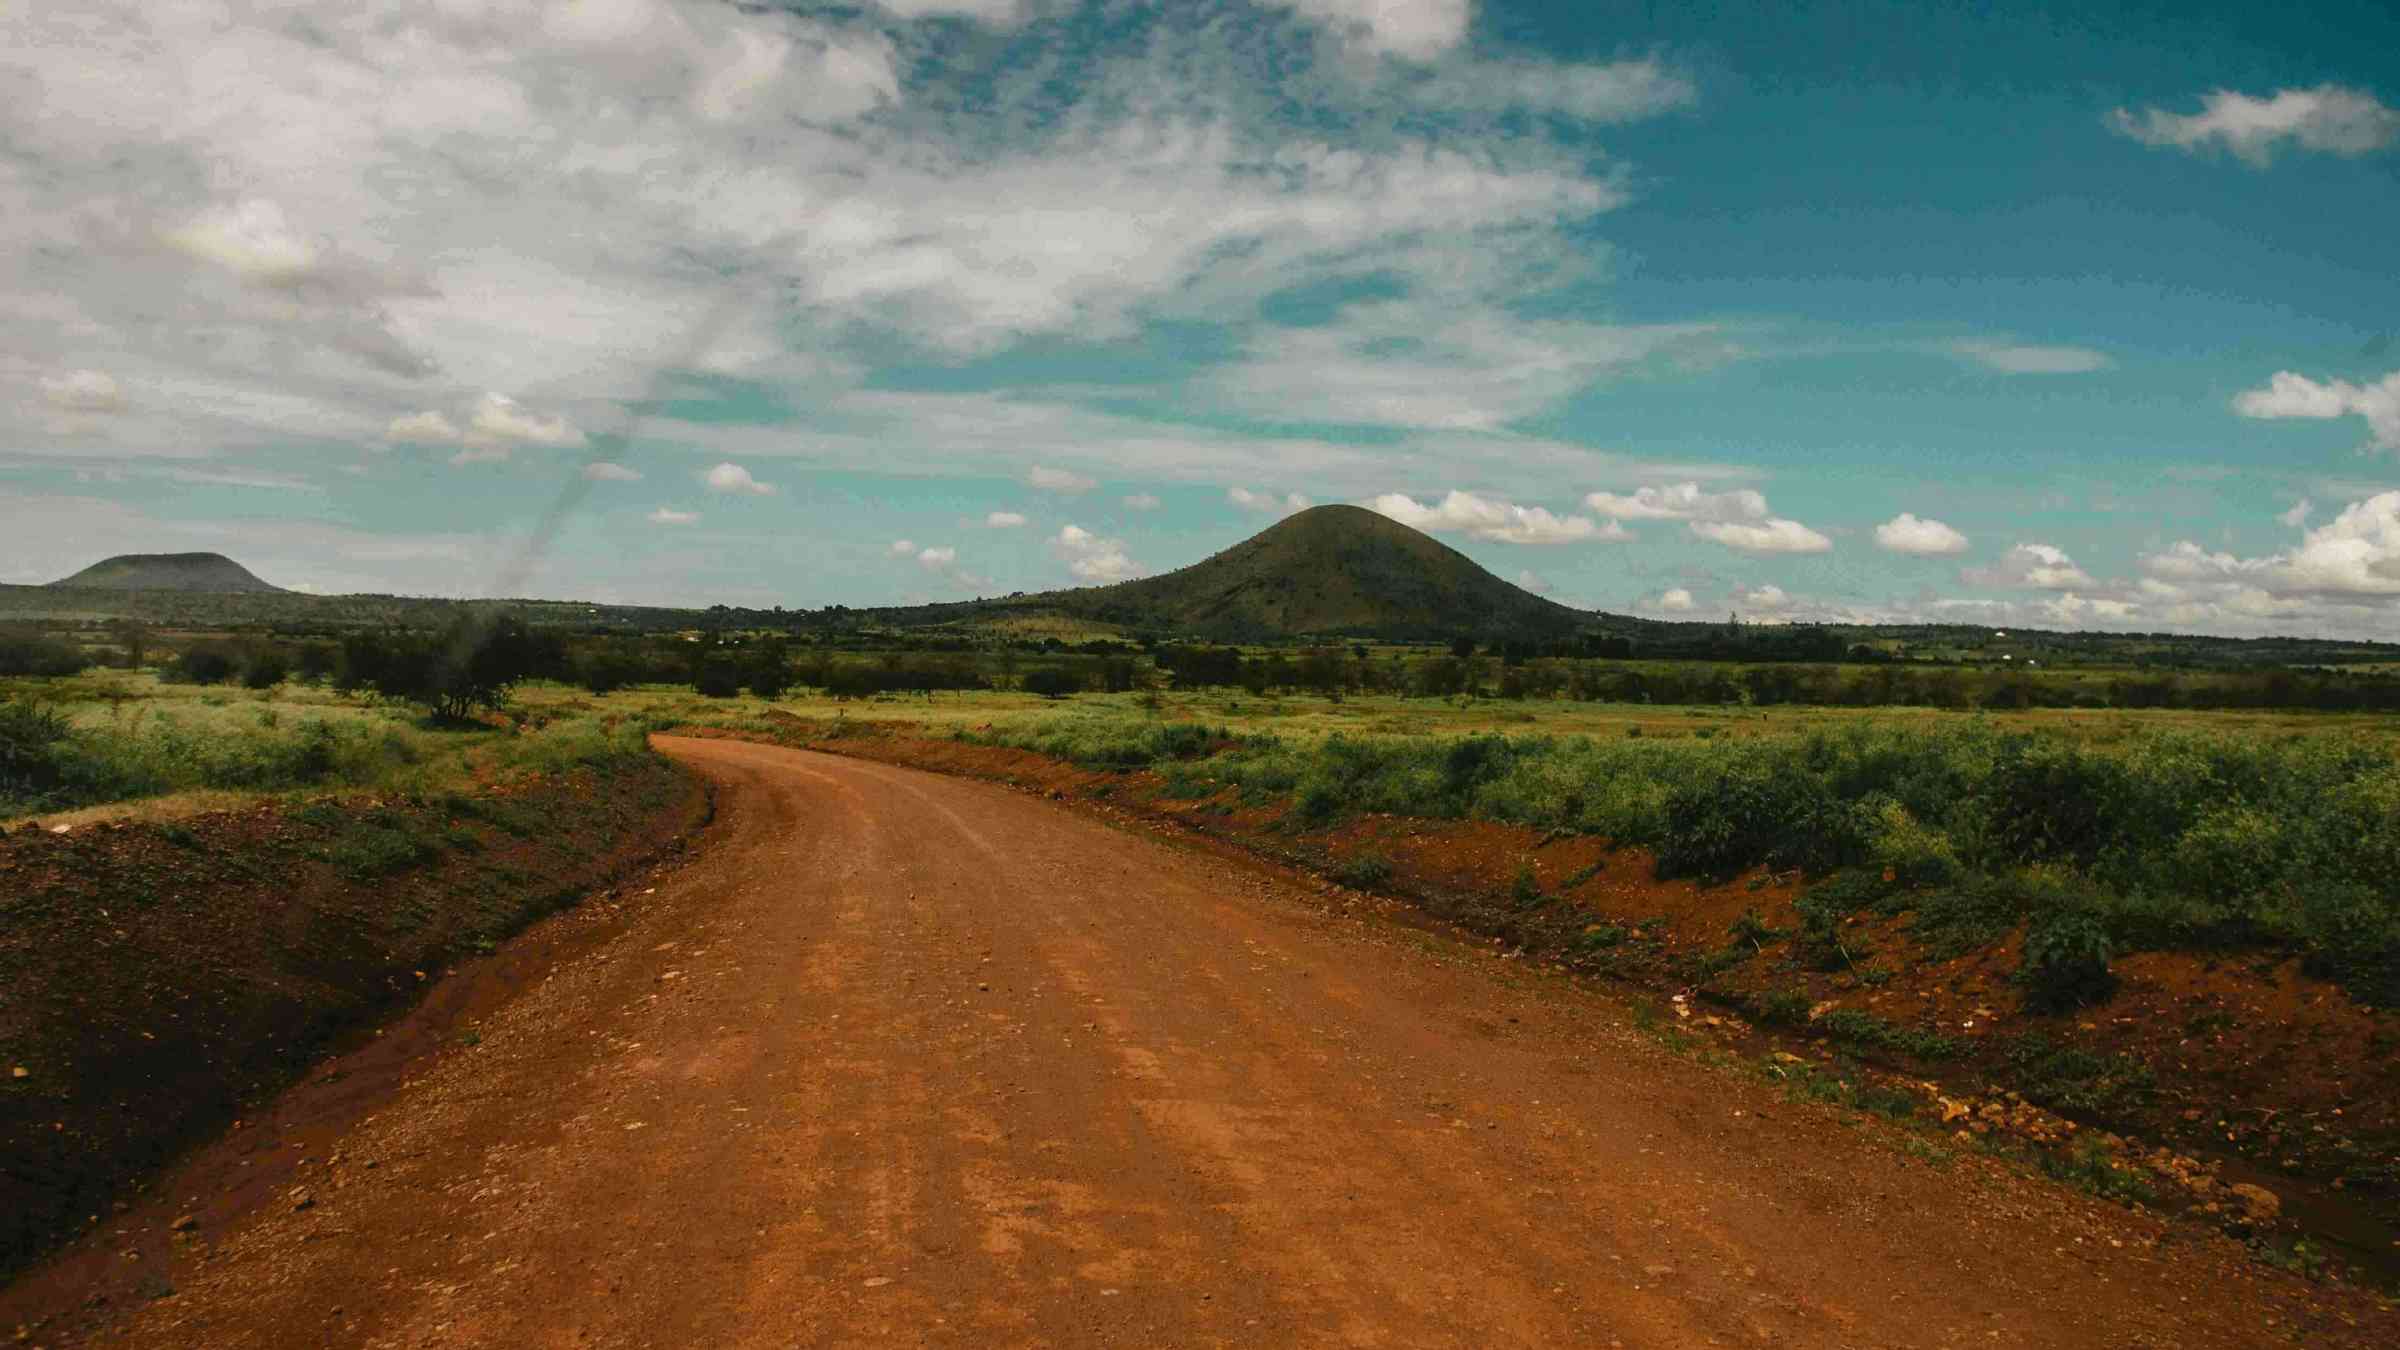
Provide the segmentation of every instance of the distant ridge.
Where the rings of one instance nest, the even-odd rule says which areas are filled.
[[[49,585],[64,588],[259,594],[284,593],[284,589],[267,583],[230,558],[211,552],[119,555],[104,560]]]
[[[1169,573],[1111,585],[877,613],[900,624],[972,622],[1043,612],[1138,630],[1239,642],[1305,636],[1423,639],[1459,636],[1541,638],[1568,635],[1597,625],[1603,618],[1539,597],[1494,575],[1457,550],[1380,513],[1353,505],[1327,505],[1304,510],[1202,561]]]

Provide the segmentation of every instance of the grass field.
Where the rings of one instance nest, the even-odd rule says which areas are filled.
[[[287,792],[344,788],[423,793],[496,772],[566,768],[639,751],[644,727],[621,718],[526,715],[502,725],[433,729],[414,708],[353,698],[322,687],[288,682],[267,691],[167,683],[150,673],[106,671],[64,678],[0,680],[0,780],[0,824],[37,814],[55,824],[99,814],[169,816],[223,807]],[[24,744],[28,710],[60,733],[37,751]],[[39,753],[39,769],[15,757]]]
[[[1663,875],[1726,877],[1760,864],[1825,877],[1817,904],[1827,928],[1866,908],[1909,909],[1982,942],[2023,927],[2032,953],[2054,952],[2065,985],[2106,964],[2109,953],[2144,948],[2290,949],[2378,1004],[2400,1003],[2400,912],[2389,879],[2400,874],[2400,720],[2378,716],[2272,712],[1735,708],[1147,691],[1052,700],[1010,691],[840,701],[822,696],[705,698],[679,687],[645,686],[600,696],[556,684],[520,685],[503,715],[469,729],[434,728],[412,710],[291,683],[261,692],[167,684],[145,674],[106,673],[15,684],[15,715],[49,718],[40,786],[0,779],[0,815],[147,799],[153,812],[222,803],[226,796],[343,787],[422,792],[478,776],[638,755],[648,728],[696,723],[782,736],[799,720],[822,734],[874,728],[1026,748],[1087,765],[1162,769],[1180,794],[1291,802],[1313,824],[1364,811],[1502,821],[1650,848]]]
[[[813,721],[911,724],[941,736],[962,728],[1014,728],[1064,718],[1121,721],[1193,721],[1309,743],[1340,735],[1453,737],[1480,734],[1707,739],[1785,736],[1860,724],[1932,729],[1975,723],[2093,743],[2119,742],[2160,731],[2201,730],[2248,736],[2331,735],[2364,738],[2400,747],[2400,716],[2290,710],[2048,709],[1971,712],[1906,707],[1852,708],[1787,705],[1765,708],[1358,696],[1336,701],[1310,694],[1255,696],[1234,690],[1079,695],[1060,702],[1010,690],[839,700],[803,689],[770,703],[753,697],[705,699],[682,687],[646,686],[597,697],[563,685],[521,687],[514,700],[528,710],[546,713],[624,712],[666,721],[734,722],[761,717],[769,707]]]

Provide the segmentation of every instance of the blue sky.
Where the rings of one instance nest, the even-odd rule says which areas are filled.
[[[0,23],[0,512],[0,581],[50,580],[108,552],[214,547],[289,586],[457,595],[514,591],[655,603],[884,604],[1119,580],[1193,562],[1308,502],[1369,503],[1568,603],[1625,612],[2400,637],[2400,13],[2389,6],[1529,4],[1492,0],[911,0],[741,9],[715,0],[467,0],[321,7],[231,2],[15,7]],[[572,503],[554,550],[520,582],[508,560],[562,493]]]

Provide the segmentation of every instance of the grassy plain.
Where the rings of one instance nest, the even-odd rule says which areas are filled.
[[[2376,713],[2332,713],[2301,710],[2051,709],[1961,711],[1906,707],[1853,708],[1786,705],[1763,708],[1355,695],[1336,700],[1302,692],[1259,696],[1227,689],[1090,694],[1055,701],[1017,691],[978,691],[841,700],[802,688],[772,702],[747,695],[726,699],[703,698],[680,686],[643,686],[598,697],[564,685],[528,685],[513,700],[529,711],[552,715],[607,711],[660,720],[731,724],[762,717],[769,708],[814,722],[909,725],[938,736],[973,729],[1015,730],[1068,718],[1096,723],[1201,722],[1243,734],[1262,734],[1312,744],[1333,735],[1455,737],[1480,734],[1696,739],[1780,737],[1864,724],[1927,731],[1973,723],[2091,743],[2118,743],[2163,731],[2203,731],[2240,736],[2332,735],[2400,746],[2400,717]]]
[[[468,728],[432,728],[414,708],[344,695],[323,686],[288,682],[266,690],[168,683],[150,672],[97,671],[71,677],[0,680],[0,708],[34,709],[63,723],[63,735],[43,750],[55,781],[39,789],[0,773],[0,825],[36,815],[53,824],[104,815],[167,818],[289,794],[337,788],[421,794],[515,770],[561,770],[640,751],[644,728],[619,716],[559,717],[530,713]]]

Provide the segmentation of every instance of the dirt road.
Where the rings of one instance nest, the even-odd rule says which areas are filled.
[[[2223,1241],[2161,1241],[2153,1222],[1968,1159],[1944,1166],[1909,1158],[1831,1113],[1676,1057],[1628,1026],[1618,1005],[1460,943],[1333,910],[1280,874],[1135,835],[1019,793],[875,764],[726,741],[662,740],[667,751],[722,782],[720,817],[696,862],[663,881],[640,921],[503,1005],[319,1158],[309,1194],[186,1240],[168,1296],[135,1310],[120,1332],[138,1346],[521,1345],[2241,1346],[2371,1340],[2390,1326],[2303,1328],[2297,1285],[2242,1262]]]

